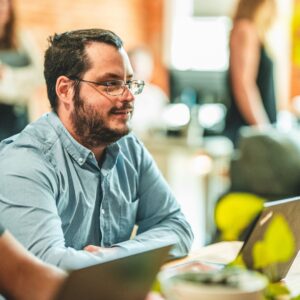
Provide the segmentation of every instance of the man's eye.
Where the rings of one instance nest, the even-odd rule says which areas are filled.
[[[108,85],[111,86],[120,86],[123,84],[121,82],[117,81],[112,81],[108,82]]]

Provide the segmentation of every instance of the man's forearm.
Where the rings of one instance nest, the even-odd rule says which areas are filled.
[[[140,251],[157,247],[162,246],[166,244],[174,244],[174,246],[170,252],[170,258],[177,258],[182,257],[187,255],[191,247],[193,240],[193,235],[190,229],[190,227],[184,228],[170,221],[163,224],[159,224],[148,230],[144,232],[138,234],[134,239],[126,241],[117,244],[115,245],[130,251]]]

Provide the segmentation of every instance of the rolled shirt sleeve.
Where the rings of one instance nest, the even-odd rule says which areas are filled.
[[[153,159],[147,149],[139,142],[141,149],[141,154],[138,190],[138,201],[139,201],[136,219],[136,224],[138,227],[137,234],[134,239],[125,241],[117,245],[129,249],[133,249],[147,245],[149,247],[165,243],[175,243],[170,253],[170,258],[177,258],[187,255],[191,247],[193,240],[193,235],[192,230],[181,210],[179,205]]]

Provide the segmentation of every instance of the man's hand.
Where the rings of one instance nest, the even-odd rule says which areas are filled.
[[[113,254],[117,252],[117,247],[110,248],[106,248],[98,246],[93,245],[89,245],[87,246],[82,250],[84,250],[94,254],[101,253]]]
[[[152,292],[150,292],[147,296],[145,300],[164,300],[164,298],[162,298],[159,294]]]

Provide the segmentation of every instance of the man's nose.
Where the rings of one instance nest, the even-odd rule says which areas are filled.
[[[126,85],[123,93],[121,99],[123,101],[131,102],[135,100],[135,96],[134,95],[130,90],[128,86]]]

